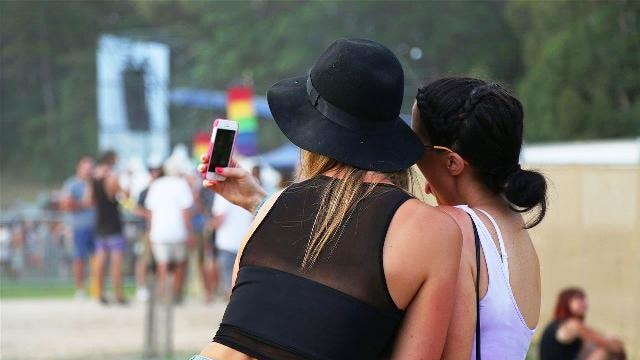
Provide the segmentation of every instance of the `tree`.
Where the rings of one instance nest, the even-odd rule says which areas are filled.
[[[527,123],[526,138],[531,141],[555,141],[573,139],[640,137],[640,3],[636,1],[592,2],[557,1],[553,2],[514,2],[509,4],[507,17],[519,34],[526,68],[525,75],[517,82],[517,90],[524,104]]]
[[[292,2],[287,1],[201,2],[173,1],[103,1],[86,2],[44,1],[0,1],[0,82],[1,98],[0,163],[3,175],[38,176],[48,180],[60,180],[72,172],[75,160],[84,153],[94,154],[97,148],[95,52],[99,35],[105,33],[167,43],[171,48],[171,87],[195,87],[220,90],[239,83],[252,84],[257,94],[262,94],[278,79],[305,73],[319,53],[337,37],[370,38],[383,43],[395,52],[405,69],[406,85],[403,112],[408,114],[417,87],[432,78],[447,75],[472,75],[514,86],[525,104],[527,140],[543,141],[603,137],[638,136],[639,48],[638,1],[603,2],[429,2],[413,1],[391,2],[370,1]],[[208,129],[211,115],[208,111],[171,107],[171,142],[188,142],[195,131]],[[268,123],[260,132],[265,144],[272,147],[283,139],[274,124]]]
[[[18,177],[35,177],[42,180],[61,179],[72,173],[75,162],[83,154],[95,154],[97,129],[95,90],[95,48],[98,35],[105,29],[114,29],[132,26],[122,14],[131,14],[131,7],[128,3],[105,1],[80,2],[76,3],[41,1],[2,1],[0,5],[0,87],[2,101],[0,109],[0,161],[3,175]]]

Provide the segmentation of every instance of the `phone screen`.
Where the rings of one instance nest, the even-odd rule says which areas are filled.
[[[215,167],[228,167],[234,140],[235,134],[234,130],[221,129],[217,129],[215,137],[213,150],[211,159],[209,163],[208,172],[215,172]]]

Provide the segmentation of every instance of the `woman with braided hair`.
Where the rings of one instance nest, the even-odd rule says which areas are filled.
[[[427,181],[426,192],[434,195],[441,209],[453,217],[463,231],[463,247],[453,314],[443,355],[445,359],[489,359],[524,359],[539,318],[540,300],[540,279],[538,258],[527,230],[540,223],[546,213],[546,180],[540,173],[522,169],[519,164],[523,127],[523,111],[521,103],[512,95],[498,85],[471,78],[443,78],[418,89],[412,115],[412,126],[427,149],[417,164]],[[537,214],[527,224],[521,214],[538,208]]]

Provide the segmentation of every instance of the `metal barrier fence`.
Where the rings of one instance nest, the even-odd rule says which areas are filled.
[[[19,283],[55,287],[72,282],[72,265],[74,250],[72,231],[68,223],[68,214],[57,211],[45,210],[25,210],[0,213],[0,278]],[[133,275],[135,258],[139,250],[141,237],[144,231],[144,225],[143,220],[126,214],[123,218],[124,228],[123,232],[128,245],[125,249],[123,267],[123,274],[128,281]]]

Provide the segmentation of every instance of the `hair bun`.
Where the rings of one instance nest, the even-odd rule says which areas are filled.
[[[518,165],[518,168],[512,168],[512,172],[506,178],[503,191],[506,198],[510,203],[516,206],[518,211],[525,212],[529,211],[535,207],[540,205],[540,212],[536,218],[526,227],[530,228],[538,224],[542,219],[546,213],[547,191],[547,185],[545,177],[541,173],[534,171],[521,169]]]

